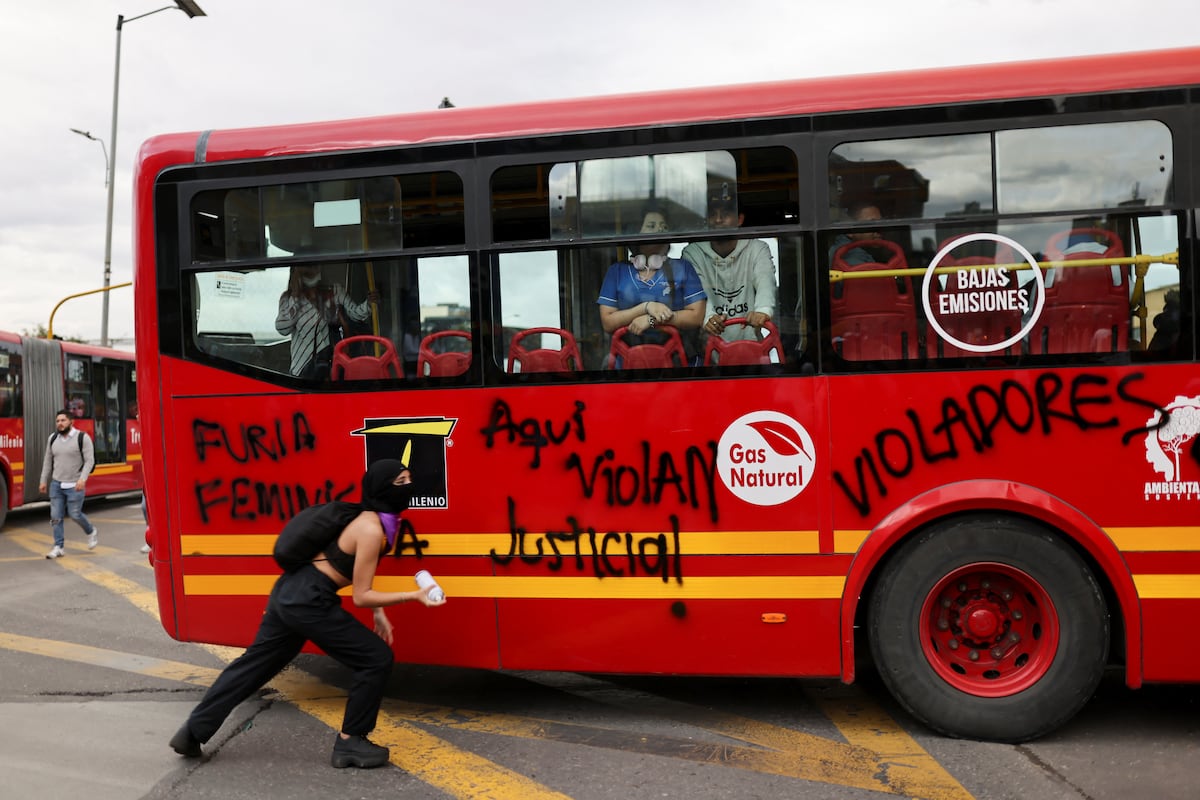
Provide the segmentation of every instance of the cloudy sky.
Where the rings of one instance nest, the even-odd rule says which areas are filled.
[[[117,15],[132,18],[168,4],[170,0],[57,0],[22,4],[20,14],[4,14],[0,69],[4,108],[0,145],[4,189],[0,201],[0,329],[21,332],[47,323],[55,304],[69,294],[102,287],[106,206],[104,149],[69,130],[78,127],[102,139],[116,166],[112,260],[113,284],[131,280],[131,182],[133,158],[140,143],[154,134],[365,116],[432,109],[447,95],[458,107],[684,87],[1198,45],[1196,0],[1148,0],[1135,6],[1104,0],[769,0],[573,3],[545,0],[408,2],[404,0],[344,0],[338,3],[271,0],[197,0],[208,16],[191,19],[175,8],[127,22],[122,35],[119,125],[115,153],[110,138]],[[66,302],[54,317],[54,332],[99,341],[101,316],[99,294]],[[132,289],[111,294],[109,335],[120,347],[133,348]]]

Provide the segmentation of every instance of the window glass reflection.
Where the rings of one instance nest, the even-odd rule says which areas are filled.
[[[1000,213],[1020,213],[1068,209],[1155,206],[1168,203],[1172,169],[1170,130],[1159,121],[1142,121],[1002,131],[996,134],[997,190]]]
[[[988,134],[966,135],[845,143],[834,148],[829,160],[831,218],[836,221],[851,218],[851,209],[867,201],[875,205],[884,219],[907,218],[932,218],[989,212],[992,206],[990,139]]]

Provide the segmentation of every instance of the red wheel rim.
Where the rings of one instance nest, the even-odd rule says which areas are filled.
[[[1034,685],[1046,674],[1054,660],[1059,639],[1059,620],[1051,599],[1041,584],[1026,573],[1009,565],[994,563],[977,563],[964,566],[945,576],[927,596],[921,610],[919,633],[924,653],[931,666],[948,684],[961,691],[978,697],[1002,697],[1018,693]]]

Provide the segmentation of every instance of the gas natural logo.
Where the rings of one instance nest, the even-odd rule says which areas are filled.
[[[815,466],[815,451],[811,437],[803,425],[787,415],[772,411],[756,411],[742,416],[729,425],[720,438],[716,463],[717,471],[725,486],[738,498],[758,506],[771,506],[785,503],[800,494],[812,479]]]

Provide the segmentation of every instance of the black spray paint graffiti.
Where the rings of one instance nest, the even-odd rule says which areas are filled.
[[[540,468],[542,448],[552,445],[562,445],[573,433],[580,443],[586,441],[583,414],[586,404],[575,400],[575,411],[561,423],[561,428],[556,432],[552,420],[540,421],[532,416],[517,422],[510,408],[503,400],[495,400],[489,424],[479,432],[484,435],[488,449],[493,448],[497,434],[503,434],[509,444],[519,441],[520,446],[533,448],[534,453],[530,466],[534,469]]]
[[[516,558],[529,565],[543,564],[554,573],[573,566],[578,573],[590,572],[595,578],[648,576],[660,578],[664,584],[672,580],[681,585],[683,581],[679,523],[677,516],[670,515],[671,532],[635,537],[632,532],[598,531],[593,527],[581,525],[574,517],[567,516],[568,530],[531,534],[516,522],[516,501],[511,497],[507,500],[510,535],[509,552],[500,555],[494,548],[490,552],[493,562],[505,567]]]
[[[637,464],[617,464],[614,451],[609,449],[591,459],[590,465],[585,466],[584,458],[574,452],[567,458],[566,469],[576,471],[584,497],[590,499],[598,492],[609,506],[629,507],[639,502],[648,506],[662,504],[666,491],[673,489],[672,495],[678,504],[700,509],[702,493],[712,522],[718,521],[719,513],[715,492],[717,444],[709,441],[707,454],[698,446],[688,446],[684,456],[686,478],[680,471],[672,454],[666,451],[654,453],[651,442],[645,441],[640,443],[641,459]]]
[[[194,492],[202,523],[210,523],[216,513],[227,515],[230,520],[247,521],[267,516],[286,521],[308,506],[342,499],[355,492],[356,482],[339,485],[328,479],[315,486],[296,483],[270,483],[243,476],[195,481]],[[219,422],[197,419],[193,421],[193,443],[198,461],[202,463],[212,456],[211,450],[226,455],[238,464],[265,461],[278,463],[295,454],[316,450],[316,438],[304,414],[297,411],[292,417],[289,426],[284,420],[276,420],[270,425],[240,424],[235,431]]]
[[[1161,410],[1156,403],[1132,394],[1130,385],[1145,378],[1142,372],[1128,375],[1111,388],[1109,379],[1100,375],[1083,374],[1075,376],[1067,386],[1057,373],[1042,373],[1035,378],[1032,391],[1014,380],[1004,380],[998,387],[978,385],[969,390],[964,403],[955,398],[945,398],[935,420],[924,419],[911,408],[904,411],[909,425],[882,429],[875,434],[872,447],[864,447],[854,459],[854,476],[850,480],[839,470],[834,471],[833,480],[862,516],[871,514],[873,491],[880,498],[888,496],[888,478],[899,480],[909,476],[920,462],[926,465],[959,457],[960,445],[969,442],[972,450],[979,454],[995,446],[995,434],[1004,431],[1026,434],[1036,431],[1048,437],[1056,424],[1065,424],[1083,430],[1111,428],[1121,424],[1111,409],[1118,400],[1150,411]],[[1123,444],[1157,426],[1132,428],[1121,435]]]
[[[410,553],[418,559],[423,558],[425,550],[429,547],[429,540],[419,538],[415,528],[408,519],[401,517],[397,534],[393,556],[397,558]]]
[[[315,449],[316,438],[304,414],[298,411],[292,416],[290,429],[285,433],[283,420],[275,420],[272,426],[239,424],[237,434],[231,438],[229,429],[221,423],[197,419],[192,422],[194,444],[198,460],[203,463],[206,459],[208,450],[216,448],[238,463],[245,463],[267,459],[277,462],[289,454]]]

